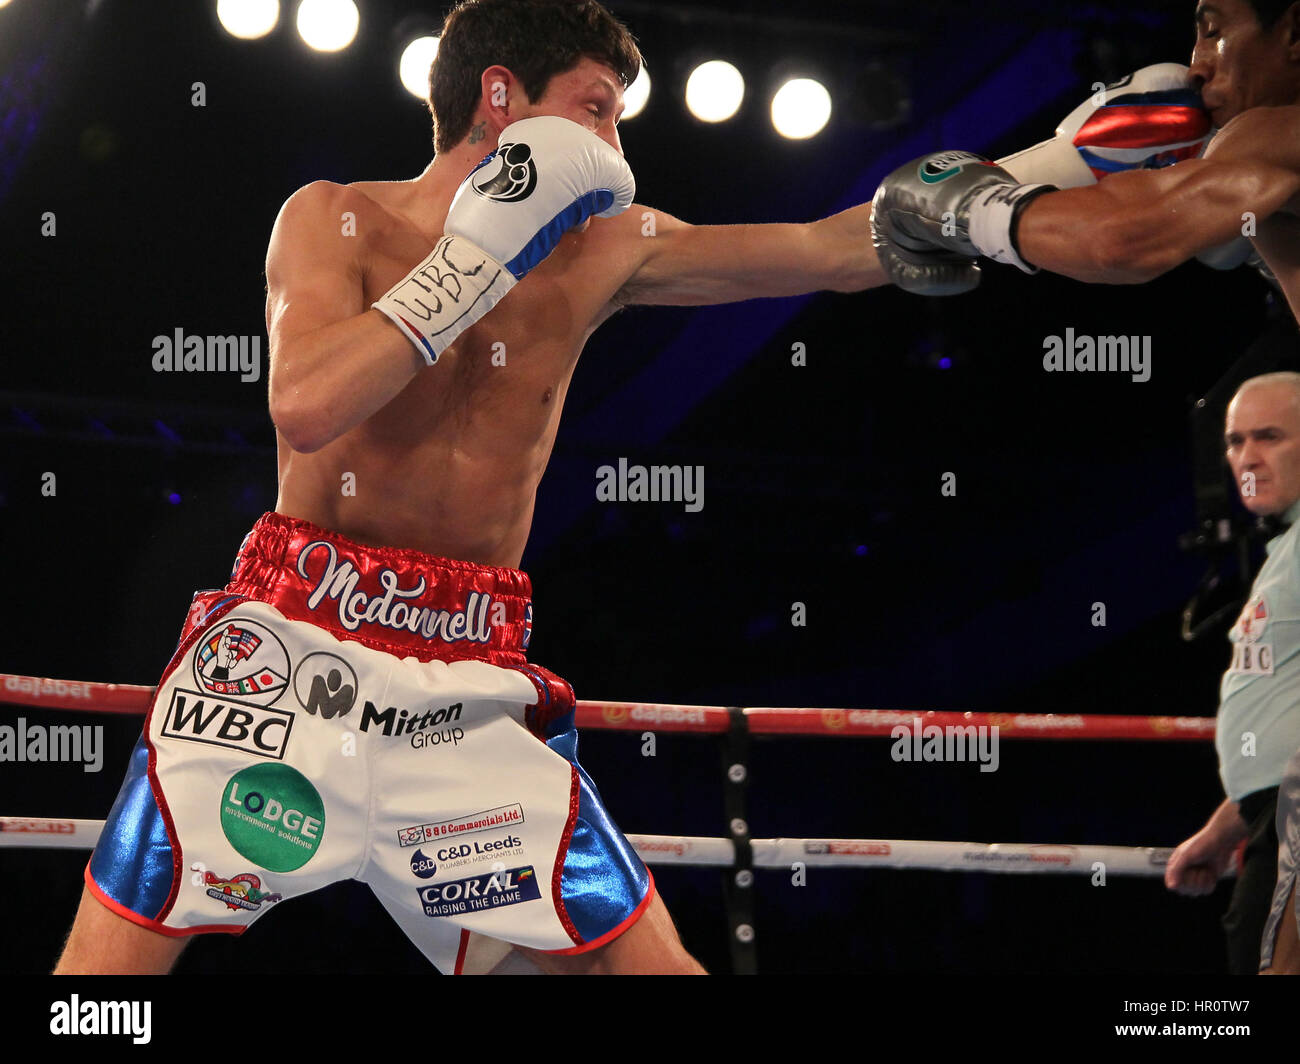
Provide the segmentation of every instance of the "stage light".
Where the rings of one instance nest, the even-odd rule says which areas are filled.
[[[687,107],[694,116],[702,121],[713,123],[724,121],[736,114],[742,102],[744,94],[744,80],[739,70],[730,63],[718,59],[700,64],[691,74],[687,82],[685,95]]]
[[[788,81],[774,94],[771,106],[772,122],[778,133],[789,139],[807,139],[819,133],[828,122],[832,109],[830,93],[820,82],[812,79],[801,78]]]
[[[432,36],[421,36],[411,41],[403,50],[399,63],[399,77],[404,88],[414,96],[422,100],[428,97],[430,68],[437,53],[440,38]]]
[[[280,0],[217,0],[217,16],[223,28],[234,37],[247,40],[260,38],[271,32],[278,23],[280,12]]]
[[[639,70],[638,75],[624,93],[624,110],[622,116],[622,120],[633,118],[643,111],[647,103],[651,88],[651,80],[643,64]]]
[[[303,0],[297,10],[296,22],[298,31],[305,43],[314,50],[325,52],[337,52],[351,44],[356,36],[359,22],[359,12],[353,0]]]

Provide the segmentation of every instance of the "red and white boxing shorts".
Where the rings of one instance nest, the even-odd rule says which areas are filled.
[[[316,525],[272,513],[262,516],[244,542],[227,589],[197,593],[176,652],[162,678],[117,800],[85,873],[88,887],[103,904],[128,920],[166,935],[242,931],[265,911],[341,879],[363,880],[426,956],[443,971],[462,971],[470,932],[540,950],[575,954],[605,944],[634,923],[653,897],[653,878],[606,813],[593,784],[578,764],[573,692],[565,681],[524,659],[533,613],[527,574],[400,550],[362,546]]]

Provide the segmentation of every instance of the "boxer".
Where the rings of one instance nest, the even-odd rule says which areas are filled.
[[[266,256],[270,412],[278,434],[278,502],[245,539],[226,589],[200,593],[161,683],[106,829],[86,871],[86,889],[58,971],[165,972],[193,933],[241,930],[295,896],[348,876],[363,880],[441,971],[485,970],[512,944],[547,972],[695,972],[649,874],[608,814],[578,761],[571,688],[524,657],[532,622],[531,585],[518,567],[570,378],[588,336],[620,308],[634,303],[696,305],[830,289],[853,292],[885,283],[869,239],[869,204],[809,225],[694,226],[636,205],[617,130],[623,94],[642,61],[630,34],[597,3],[577,0],[465,0],[448,15],[430,77],[436,157],[413,181],[308,184],[283,205]]]

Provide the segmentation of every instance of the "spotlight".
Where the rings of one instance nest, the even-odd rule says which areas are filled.
[[[422,100],[428,97],[430,68],[437,53],[440,41],[438,37],[430,36],[422,36],[411,41],[403,50],[399,63],[399,77],[404,88],[414,96]]]
[[[736,114],[744,97],[744,80],[739,70],[732,64],[718,59],[701,64],[693,71],[687,81],[685,98],[688,109],[699,120],[712,123],[724,121]]]
[[[224,29],[234,37],[247,40],[260,38],[271,32],[278,22],[280,13],[279,0],[217,0],[217,16]]]
[[[622,116],[622,120],[633,118],[640,114],[644,109],[647,103],[651,88],[651,80],[643,64],[639,70],[638,75],[624,93],[624,110]]]
[[[828,122],[831,112],[831,98],[827,89],[819,82],[813,79],[801,78],[788,81],[777,91],[772,100],[771,111],[772,122],[778,133],[789,139],[807,139],[819,133]]]
[[[359,22],[359,12],[353,0],[302,0],[297,11],[296,23],[299,34],[307,45],[315,50],[325,52],[337,52],[351,44],[356,35]]]

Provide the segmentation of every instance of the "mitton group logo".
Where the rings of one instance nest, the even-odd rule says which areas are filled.
[[[358,686],[357,674],[348,662],[336,655],[321,651],[306,655],[295,670],[293,686],[297,700],[309,714],[318,715],[323,719],[346,716],[355,705]]]

